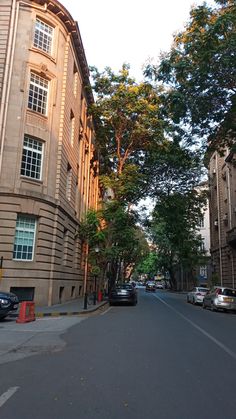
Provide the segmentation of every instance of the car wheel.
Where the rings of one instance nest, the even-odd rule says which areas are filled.
[[[194,306],[196,303],[195,298],[193,298],[192,303]]]
[[[1,315],[0,317],[0,321],[7,317],[7,313],[6,315]]]
[[[203,300],[202,307],[204,309],[206,309],[206,306]]]
[[[187,299],[187,303],[189,303],[190,302],[188,296]]]

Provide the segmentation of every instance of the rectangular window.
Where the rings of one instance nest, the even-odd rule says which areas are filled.
[[[69,162],[67,166],[66,183],[66,197],[70,202],[71,198],[72,184],[72,169],[70,165],[69,166]]]
[[[13,259],[18,260],[26,260],[28,261],[33,260],[34,244],[35,240],[36,224],[36,219],[25,216],[19,215],[18,216],[16,224],[16,228],[14,246],[13,255]]]
[[[52,49],[53,31],[53,27],[50,26],[44,22],[37,18],[35,23],[34,44],[35,47],[40,49],[44,51],[49,54],[51,54]]]
[[[75,64],[74,63],[73,76],[73,90],[75,98],[77,96],[78,82],[78,74],[77,69]]]
[[[204,215],[202,214],[199,220],[199,226],[200,228],[204,228]]]
[[[68,261],[68,252],[69,238],[69,234],[68,229],[64,228],[63,237],[63,259],[62,261],[63,265],[67,265]]]
[[[75,126],[75,118],[73,113],[71,110],[70,115],[70,142],[73,147],[74,142],[74,138]]]
[[[205,252],[205,245],[204,238],[202,238],[201,241],[200,246],[200,250],[201,252]]]
[[[26,135],[25,135],[24,139],[22,156],[21,169],[21,175],[24,176],[28,177],[32,179],[41,180],[42,164],[43,146],[42,142],[35,139],[31,138]]]
[[[49,81],[46,79],[32,72],[31,71],[30,82],[29,91],[28,104],[28,108],[32,110],[40,113],[44,115],[46,115],[47,111],[48,89],[49,91]]]
[[[201,277],[206,278],[207,278],[207,266],[200,266],[199,271]]]

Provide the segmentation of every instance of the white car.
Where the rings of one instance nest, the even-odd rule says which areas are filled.
[[[236,311],[236,289],[226,287],[216,286],[215,285],[205,296],[203,302],[203,308],[209,308],[213,311],[216,310],[221,309],[225,311],[229,310],[233,310]]]
[[[164,286],[162,282],[156,282],[156,288],[159,289],[164,289]]]
[[[195,287],[190,291],[188,292],[187,297],[187,301],[188,303],[197,304],[203,304],[203,300],[206,294],[209,290],[208,288],[202,287]]]

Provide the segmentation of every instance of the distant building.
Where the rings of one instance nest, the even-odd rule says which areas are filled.
[[[89,72],[78,26],[66,9],[57,0],[0,0],[0,196],[0,258],[3,257],[3,273],[0,286],[2,290],[15,292],[24,300],[34,299],[37,304],[54,304],[82,295],[84,282],[87,278],[86,267],[86,251],[79,238],[80,222],[89,207],[97,207],[98,185],[97,171],[98,167],[95,148],[95,135],[93,121],[88,115],[87,110],[93,99],[89,86]]]
[[[236,287],[236,192],[236,166],[235,161],[236,156],[234,151],[226,150],[224,155],[220,156],[217,152],[212,153],[209,164],[210,214],[211,238],[212,275],[213,283],[230,287]]]

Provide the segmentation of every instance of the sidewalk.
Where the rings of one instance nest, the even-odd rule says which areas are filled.
[[[106,306],[109,302],[106,300],[99,302],[97,301],[95,305],[93,304],[87,304],[87,309],[84,309],[84,298],[80,296],[80,298],[69,301],[51,306],[35,306],[35,314],[36,318],[45,317],[71,316],[82,315],[86,315],[87,313],[91,313]],[[13,317],[18,317],[19,310],[15,313],[12,313],[8,316]]]

